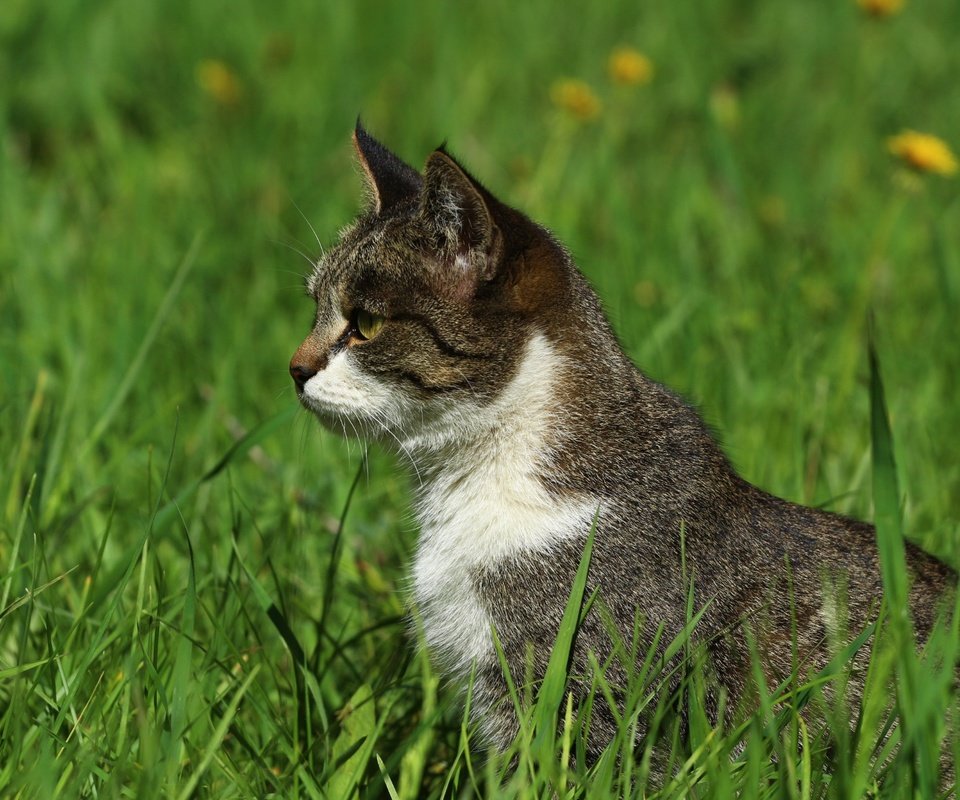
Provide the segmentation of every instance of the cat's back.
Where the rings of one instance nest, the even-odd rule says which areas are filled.
[[[803,506],[769,494],[738,478],[742,488],[727,514],[728,543],[725,555],[713,562],[713,568],[707,571],[705,583],[717,597],[726,598],[725,621],[761,614],[783,639],[795,627],[809,650],[823,649],[830,627],[840,619],[850,634],[857,634],[878,612],[883,589],[880,558],[874,526],[836,513]],[[951,568],[907,541],[903,549],[910,586],[910,602],[918,634],[924,639],[929,632],[943,601],[948,598],[957,576]]]

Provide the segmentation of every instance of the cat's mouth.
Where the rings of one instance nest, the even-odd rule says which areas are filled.
[[[315,415],[326,425],[337,424],[345,420],[355,421],[356,415],[355,411],[338,402],[298,389],[297,394],[302,406]]]
[[[357,415],[355,411],[333,403],[329,403],[311,396],[303,392],[298,392],[300,401],[304,408],[313,414],[319,421],[324,428],[345,438],[370,438],[373,431],[369,421]]]
[[[441,419],[447,406],[446,401],[440,400],[428,403],[387,379],[368,374],[344,353],[330,361],[323,370],[312,374],[305,380],[298,380],[299,374],[294,375],[297,396],[302,406],[316,416],[325,428],[344,437],[398,443],[402,449],[411,436],[417,436],[427,427],[442,423]]]
[[[347,398],[330,397],[327,393],[312,392],[308,390],[297,390],[298,397],[303,407],[314,415],[326,429],[345,438],[357,438],[371,440],[383,440],[395,438],[396,434],[388,427],[388,420],[391,414],[371,412],[364,408],[364,403],[359,401],[355,403],[346,402]]]

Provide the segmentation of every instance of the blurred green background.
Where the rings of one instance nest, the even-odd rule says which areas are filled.
[[[888,151],[888,138],[908,128],[935,134],[956,151],[960,143],[960,19],[955,0],[930,0],[872,13],[852,1],[611,3],[566,8],[552,3],[198,2],[139,0],[3,0],[0,13],[0,584],[4,606],[28,598],[0,618],[0,686],[4,740],[0,787],[40,786],[66,795],[138,781],[143,792],[182,789],[214,731],[225,670],[238,659],[263,666],[241,708],[248,738],[274,741],[294,724],[287,647],[264,613],[259,579],[318,668],[317,704],[330,716],[365,679],[384,691],[411,674],[403,622],[405,566],[415,541],[406,476],[392,456],[372,447],[340,538],[333,536],[361,461],[362,445],[338,440],[297,408],[286,364],[313,318],[301,284],[319,250],[357,213],[363,193],[348,138],[359,113],[370,131],[415,166],[442,140],[499,196],[557,232],[596,286],[628,351],[642,368],[697,403],[745,477],[790,499],[870,518],[866,329],[872,312],[900,462],[908,534],[956,564],[960,520],[960,346],[960,180],[913,169]],[[204,768],[209,792],[290,792],[302,763],[275,741],[260,764],[245,751]],[[81,708],[89,708],[89,737],[69,736]],[[185,733],[184,708],[198,714]]]

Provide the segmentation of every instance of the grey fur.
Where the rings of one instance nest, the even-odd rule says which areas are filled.
[[[621,349],[595,295],[562,246],[547,231],[494,198],[442,150],[430,157],[421,188],[394,156],[371,164],[357,145],[376,198],[385,194],[376,187],[411,186],[409,196],[361,217],[318,266],[308,286],[318,305],[317,325],[292,362],[312,372],[323,369],[335,348],[351,345],[349,329],[336,342],[323,333],[325,321],[359,306],[387,317],[383,333],[355,351],[365,370],[423,409],[423,419],[437,419],[460,402],[491,403],[516,372],[523,343],[538,330],[570,364],[555,395],[551,451],[538,479],[559,502],[576,495],[603,498],[589,581],[624,637],[629,640],[637,613],[645,623],[642,644],[648,644],[657,625],[663,624],[668,642],[686,623],[686,591],[681,568],[681,529],[698,607],[710,603],[695,636],[707,644],[717,684],[731,699],[731,709],[750,705],[753,693],[743,622],[747,621],[756,640],[768,681],[774,685],[791,675],[794,620],[800,659],[811,672],[825,664],[829,656],[824,618],[824,586],[845,585],[850,631],[859,631],[874,615],[882,592],[874,530],[868,524],[775,498],[739,478],[697,414],[673,393],[638,371]],[[471,587],[496,626],[513,675],[524,676],[531,651],[534,678],[542,676],[586,538],[584,534],[539,553],[526,553],[477,569]],[[908,544],[912,610],[920,637],[926,636],[957,578],[951,569]],[[500,665],[490,659],[478,665],[475,710],[492,742],[505,747],[517,730]],[[610,640],[597,612],[588,617],[574,644],[573,671],[586,671],[588,651],[608,655]],[[366,434],[390,443],[408,434],[400,423],[349,419]],[[595,710],[595,746],[612,736],[612,715]],[[425,460],[425,479],[442,466]]]

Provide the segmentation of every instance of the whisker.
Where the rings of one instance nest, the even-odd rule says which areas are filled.
[[[373,417],[375,421],[379,425],[381,430],[388,434],[397,444],[400,450],[411,464],[417,477],[419,488],[423,489],[423,480],[418,467],[411,452],[403,443],[396,434],[393,433],[384,421],[380,419],[378,415],[385,413],[381,411]]]
[[[287,194],[291,202],[308,226],[313,234],[321,252],[321,256],[325,256],[325,252],[321,241],[316,231],[306,215],[305,215],[288,190]]]
[[[301,256],[311,266],[311,271],[316,267],[317,259],[313,258],[297,246],[288,242],[273,237],[270,241],[274,244],[282,246],[287,248]]]

